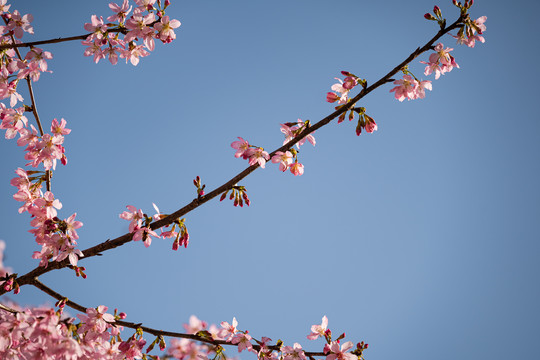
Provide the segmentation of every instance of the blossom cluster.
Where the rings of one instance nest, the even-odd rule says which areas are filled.
[[[29,76],[34,82],[39,79],[42,72],[48,72],[47,60],[52,59],[52,54],[37,47],[32,47],[23,58],[19,58],[14,49],[5,49],[0,52],[0,100],[5,99],[9,99],[10,106],[13,107],[19,102],[23,101],[22,95],[17,91],[17,87],[21,79]],[[34,20],[31,14],[21,15],[18,10],[8,11],[11,5],[7,5],[5,0],[0,0],[0,14],[6,25],[0,27],[0,45],[4,45],[20,43],[20,40],[25,32],[31,34],[35,33],[30,23]],[[14,137],[13,133],[22,129],[22,123],[16,119],[12,119],[11,124],[6,121],[2,121],[2,128],[10,130],[10,138]],[[24,111],[24,107],[16,110],[12,109],[15,118],[20,117]]]
[[[23,309],[13,304],[8,305],[18,311],[14,314],[0,309],[0,359],[41,359],[45,360],[64,359],[103,359],[107,360],[138,359],[142,357],[146,341],[140,336],[133,336],[123,342],[120,337],[122,326],[114,326],[115,320],[127,317],[124,313],[114,315],[107,313],[108,309],[105,305],[87,309],[85,314],[77,315],[81,323],[75,324],[76,319],[62,317],[64,302],[59,302],[60,309],[56,311],[47,307],[39,307]]]
[[[17,193],[13,196],[15,200],[24,203],[19,209],[19,213],[27,212],[31,215],[32,219],[30,223],[33,229],[29,230],[34,236],[37,243],[42,246],[41,251],[35,251],[32,257],[35,259],[40,259],[40,266],[47,267],[49,260],[56,261],[61,261],[68,258],[71,265],[78,271],[77,264],[79,258],[83,257],[83,253],[76,248],[78,236],[77,231],[83,224],[79,221],[75,220],[76,212],[66,219],[62,219],[57,216],[57,211],[63,207],[61,203],[50,190],[43,193],[42,188],[42,184],[47,177],[47,172],[43,173],[39,171],[26,171],[19,167],[15,172],[19,176],[11,180],[11,185],[17,187]]]
[[[340,72],[345,76],[344,81],[338,78],[334,78],[339,81],[331,87],[333,92],[328,92],[326,98],[327,102],[333,103],[338,101],[338,104],[346,104],[349,100],[349,93],[353,88],[362,83],[362,82],[356,75],[352,74],[347,71]]]
[[[145,247],[149,247],[152,241],[152,237],[159,238],[175,238],[171,249],[176,250],[181,246],[187,247],[189,243],[189,235],[185,223],[185,219],[178,219],[173,221],[171,229],[165,231],[161,230],[161,234],[157,234],[150,226],[152,222],[163,218],[168,215],[161,214],[157,205],[153,204],[156,214],[152,216],[145,215],[142,210],[130,205],[126,206],[128,210],[123,212],[118,216],[121,218],[130,221],[129,228],[129,232],[133,234],[132,241],[138,241],[142,240]]]
[[[487,17],[483,16],[475,20],[470,19],[468,11],[473,4],[473,0],[466,0],[464,4],[455,0],[453,0],[454,5],[461,9],[461,15],[464,19],[463,24],[458,31],[457,35],[450,35],[457,39],[457,43],[466,45],[469,47],[474,47],[476,41],[485,42],[485,39],[481,35],[486,29],[485,23]],[[389,91],[394,92],[395,98],[401,102],[406,99],[412,100],[425,97],[425,90],[432,90],[432,85],[430,80],[420,81],[406,68],[401,70],[404,74],[403,78],[394,81],[395,87]],[[454,48],[445,48],[442,43],[438,43],[433,49],[435,52],[429,55],[429,62],[419,61],[427,65],[424,71],[425,76],[435,73],[435,79],[439,79],[441,75],[446,73],[459,66],[450,52]],[[427,13],[423,16],[427,19],[437,21],[443,29],[447,21],[442,16],[442,10],[436,5],[433,10],[433,14]]]
[[[239,140],[231,143],[231,147],[236,149],[235,157],[249,160],[249,164],[253,165],[257,164],[263,168],[268,160],[270,160],[270,156],[263,148],[252,145],[246,140],[238,136]],[[281,124],[281,131],[285,136],[283,146],[294,140],[300,138],[296,143],[297,150],[307,141],[315,147],[316,141],[313,135],[309,134],[302,136],[302,134],[310,125],[309,121],[303,121],[300,119],[295,123],[289,123]],[[291,148],[290,151],[277,151],[271,158],[271,163],[279,163],[279,169],[283,172],[289,169],[293,175],[298,176],[304,174],[304,165],[298,162],[297,151]]]
[[[124,0],[122,4],[110,3],[109,7],[114,14],[106,18],[108,24],[104,21],[102,16],[92,15],[91,22],[84,25],[85,30],[91,33],[82,44],[88,46],[84,53],[85,56],[93,56],[93,60],[97,63],[107,57],[113,65],[117,64],[119,57],[131,62],[135,66],[139,63],[139,59],[149,55],[149,51],[154,51],[156,38],[166,44],[172,42],[176,37],[174,30],[182,24],[178,20],[169,18],[165,13],[165,9],[170,5],[169,0],[164,1],[162,6],[161,1],[151,0],[134,0],[136,5],[133,9],[128,0]],[[138,44],[137,40],[143,42]]]

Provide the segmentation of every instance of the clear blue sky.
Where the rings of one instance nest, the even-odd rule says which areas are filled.
[[[88,268],[88,280],[77,279],[70,269],[48,274],[41,281],[69,298],[90,308],[102,304],[128,313],[128,320],[167,330],[180,330],[192,313],[212,324],[237,318],[240,326],[255,336],[301,343],[307,350],[320,351],[323,343],[305,340],[311,326],[327,315],[333,333],[346,332],[348,341],[366,340],[371,346],[365,354],[368,360],[397,359],[533,359],[537,353],[539,313],[540,127],[536,96],[539,51],[536,23],[540,7],[535,1],[475,1],[472,17],[487,16],[486,42],[472,49],[458,45],[448,36],[443,39],[461,67],[435,81],[422,75],[424,66],[415,61],[410,68],[416,75],[433,81],[433,90],[422,100],[399,103],[389,92],[391,83],[368,96],[361,104],[380,126],[376,134],[355,136],[353,123],[331,124],[316,133],[317,146],[303,145],[300,154],[306,173],[300,177],[280,173],[275,165],[260,169],[244,180],[253,206],[235,209],[230,202],[213,201],[189,214],[186,221],[191,237],[191,246],[173,253],[170,240],[154,241],[149,249],[135,242],[80,263]],[[177,210],[196,196],[192,181],[198,174],[211,190],[245,168],[247,162],[234,158],[230,143],[240,136],[271,151],[283,143],[278,124],[303,119],[320,120],[334,109],[324,98],[341,70],[351,71],[373,83],[435,34],[437,25],[422,18],[437,3],[450,23],[458,16],[450,1],[334,1],[297,0],[175,1],[167,14],[182,21],[175,43],[161,45],[138,65],[95,63],[83,56],[84,47],[78,42],[46,46],[55,56],[35,88],[40,115],[45,122],[65,117],[72,132],[65,140],[69,165],[56,169],[52,190],[64,206],[59,216],[66,217],[76,211],[84,226],[79,232],[82,249],[126,233],[128,223],[117,216],[130,204],[152,213],[152,201],[165,213]],[[28,214],[18,215],[9,180],[25,161],[14,141],[0,141],[2,194],[0,238],[7,242],[6,264],[22,275],[39,264],[30,257],[38,248],[29,232]],[[12,5],[23,13],[34,14],[34,40],[82,34],[92,14],[109,16],[108,1],[32,1]],[[52,299],[26,286],[15,299],[25,304],[55,303]]]

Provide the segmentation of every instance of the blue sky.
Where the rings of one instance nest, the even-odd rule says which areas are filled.
[[[303,145],[299,154],[306,171],[300,178],[279,171],[274,164],[256,171],[240,184],[246,186],[253,205],[235,209],[230,202],[213,201],[187,215],[186,222],[192,239],[189,247],[173,253],[170,240],[154,241],[149,249],[136,242],[84,261],[89,279],[80,280],[69,269],[46,274],[41,281],[71,299],[91,308],[102,304],[128,313],[128,320],[156,328],[179,331],[192,313],[213,324],[237,318],[240,326],[255,336],[301,343],[307,350],[320,351],[323,343],[305,340],[311,326],[327,315],[333,333],[346,332],[348,340],[369,342],[366,359],[480,359],[533,358],[539,331],[539,172],[540,128],[535,96],[539,50],[534,17],[540,8],[536,2],[478,1],[472,6],[472,17],[487,16],[486,42],[472,49],[458,45],[448,36],[441,41],[451,48],[460,67],[436,80],[422,75],[424,66],[415,61],[410,68],[416,76],[433,81],[433,90],[422,100],[398,102],[390,92],[391,84],[380,88],[360,102],[378,124],[378,132],[356,136],[353,123],[333,123],[316,132],[317,146]],[[79,42],[45,46],[55,57],[48,65],[53,74],[44,74],[34,87],[40,114],[47,124],[54,118],[65,118],[73,132],[64,141],[69,164],[54,172],[53,191],[64,205],[59,217],[75,213],[85,226],[79,230],[81,249],[127,233],[128,223],[117,216],[130,204],[152,213],[152,201],[165,213],[175,211],[196,197],[192,179],[199,174],[209,190],[217,187],[248,166],[246,161],[234,158],[230,143],[240,136],[271,151],[283,144],[279,123],[310,119],[315,122],[334,110],[324,99],[341,70],[348,70],[373,83],[434,35],[438,26],[422,18],[437,3],[450,23],[458,16],[450,1],[309,1],[174,1],[167,14],[183,22],[173,43],[161,45],[137,66],[92,62]],[[22,275],[38,265],[30,256],[38,248],[29,232],[29,216],[18,214],[9,181],[26,160],[14,141],[1,141],[3,198],[0,209],[3,224],[0,236],[7,244],[5,263]],[[34,14],[34,40],[82,34],[92,14],[109,16],[108,1],[43,3],[35,0],[13,5],[23,13]],[[24,304],[55,303],[52,299],[26,286],[15,299]]]

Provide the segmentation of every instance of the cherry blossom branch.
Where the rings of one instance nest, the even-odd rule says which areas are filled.
[[[6,49],[14,48],[15,49],[22,47],[32,47],[45,44],[52,44],[70,41],[79,40],[85,40],[93,33],[88,33],[83,35],[51,39],[32,42],[27,42],[15,44],[15,41],[11,44],[6,44],[0,45],[0,51]],[[128,29],[121,28],[112,29],[107,29],[108,32],[117,33],[121,33],[126,34]]]
[[[110,325],[127,327],[135,330],[140,329],[149,334],[156,336],[164,336],[178,338],[183,338],[206,343],[218,346],[222,345],[239,346],[239,344],[234,344],[229,341],[212,339],[208,337],[195,334],[189,334],[163,330],[159,330],[142,325],[142,323],[136,323],[119,320],[114,320],[116,321]],[[79,304],[56,292],[35,278],[31,284],[40,290],[59,301],[64,301],[65,304],[75,310],[85,313],[87,308]],[[327,356],[322,352],[305,352],[305,355],[310,357],[319,356]],[[19,312],[6,306],[0,304],[0,309],[13,313]],[[276,345],[267,345],[266,348],[270,350],[280,351],[280,346]],[[254,344],[253,348],[258,351],[261,347],[258,345]]]
[[[421,54],[433,48],[433,44],[444,35],[457,28],[462,27],[465,18],[462,13],[459,18],[453,23],[447,27],[440,29],[437,34],[430,39],[424,46],[418,48],[403,61],[388,73],[373,84],[368,87],[366,83],[362,90],[353,98],[348,103],[313,125],[309,125],[296,137],[284,145],[270,153],[270,158],[279,151],[285,151],[289,149],[308,135],[326,125],[343,113],[352,109],[359,100],[379,87],[391,81],[392,77],[413,60]],[[161,219],[150,224],[149,229],[155,230],[172,223],[176,220],[221,194],[231,189],[240,181],[245,178],[259,167],[258,163],[248,167],[225,183],[207,194],[199,197],[195,199],[190,203],[171,214]],[[133,237],[133,233],[128,233],[111,240],[109,239],[104,242],[84,250],[83,251],[84,257],[80,260],[96,256],[102,255],[103,252],[123,245],[131,241]],[[38,277],[53,270],[59,269],[70,266],[69,259],[58,262],[49,262],[47,267],[37,267],[26,274],[16,278],[15,281],[19,286],[30,284]],[[4,294],[6,290],[0,287],[0,295]]]
[[[31,109],[37,124],[41,136],[45,135],[43,129],[40,119],[39,115],[37,111],[37,107],[34,95],[32,84],[32,80],[30,79],[30,75],[25,77],[27,84],[31,100],[32,105]],[[51,191],[51,174],[50,170],[46,170],[46,185],[47,191]],[[18,48],[14,48],[15,51],[20,61],[23,61],[23,59]],[[12,43],[15,43],[15,39],[13,35],[10,36]],[[7,24],[6,18],[4,21]]]

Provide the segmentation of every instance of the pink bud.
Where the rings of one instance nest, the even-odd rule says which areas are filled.
[[[165,7],[168,7],[170,5],[170,1],[168,0],[166,0],[164,4]]]
[[[332,103],[338,100],[339,100],[339,96],[336,94],[332,92],[328,92],[327,94],[326,101],[330,103]]]
[[[119,315],[118,313],[118,317],[121,319],[125,319],[127,316],[127,314],[123,312],[122,311]]]
[[[432,14],[428,13],[427,12],[424,16],[425,19],[430,20],[434,20],[434,18]]]

